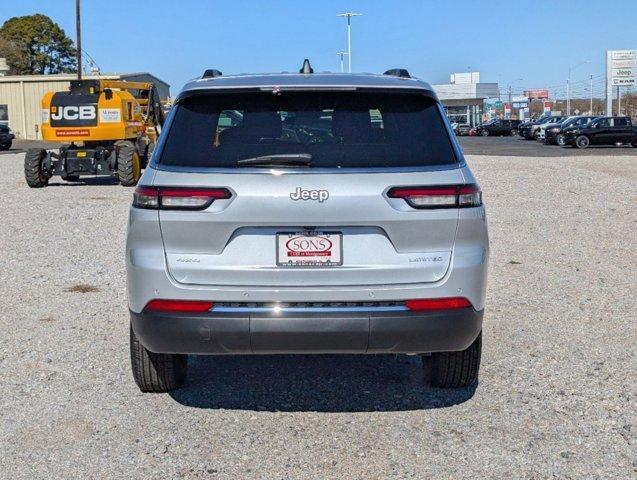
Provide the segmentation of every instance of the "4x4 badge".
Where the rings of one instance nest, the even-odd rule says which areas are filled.
[[[298,186],[295,191],[290,194],[290,198],[295,201],[300,200],[317,200],[321,203],[329,199],[329,192],[326,190],[305,190]]]

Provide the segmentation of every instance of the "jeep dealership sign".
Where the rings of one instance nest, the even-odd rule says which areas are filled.
[[[612,109],[613,87],[632,86],[637,85],[637,50],[618,50],[614,51],[607,51],[606,74],[606,84],[607,88],[606,97],[606,111],[607,115],[612,115]]]

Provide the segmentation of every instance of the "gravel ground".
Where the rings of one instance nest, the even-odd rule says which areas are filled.
[[[483,187],[489,210],[492,250],[481,378],[477,388],[456,392],[432,389],[417,357],[367,356],[192,358],[188,384],[172,395],[140,394],[131,377],[128,356],[128,324],[125,293],[124,237],[131,190],[103,181],[56,185],[40,190],[28,190],[22,177],[22,153],[0,156],[3,174],[0,180],[0,299],[0,478],[180,478],[241,479],[354,478],[376,479],[469,478],[635,478],[637,469],[636,289],[636,160],[634,156],[558,158],[473,156],[469,159]]]

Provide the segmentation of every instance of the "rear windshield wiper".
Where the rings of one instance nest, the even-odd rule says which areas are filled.
[[[246,167],[250,166],[267,167],[310,167],[312,156],[311,154],[298,153],[300,154],[279,154],[267,155],[237,160],[238,166]]]

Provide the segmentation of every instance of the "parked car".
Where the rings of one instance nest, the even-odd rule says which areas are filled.
[[[472,128],[470,124],[462,123],[460,125],[459,123],[456,132],[456,134],[460,136],[465,136],[470,135]]]
[[[530,126],[525,129],[524,134],[524,138],[527,140],[537,139],[539,133],[539,129],[543,126],[550,124],[556,124],[566,119],[566,116],[549,116],[541,118],[542,119],[532,123]]]
[[[431,365],[434,385],[449,388],[473,386],[478,376],[489,251],[486,216],[479,187],[446,121],[443,108],[430,84],[411,78],[405,70],[388,71],[385,75],[313,74],[307,60],[300,74],[245,75],[205,77],[187,84],[177,98],[154,154],[135,191],[128,226],[126,254],[131,360],[134,379],[143,392],[165,392],[178,387],[185,380],[188,354],[414,353]],[[225,111],[243,111],[240,123],[219,131],[219,121]],[[282,122],[303,134],[285,136]],[[373,116],[383,119],[384,129],[374,125]],[[317,123],[326,122],[330,129],[313,129]]]
[[[543,136],[546,144],[552,144],[562,146],[566,145],[566,138],[564,134],[564,130],[569,127],[574,126],[580,127],[585,125],[599,116],[572,116],[558,124],[548,124],[544,129]]]
[[[13,139],[15,138],[8,126],[4,124],[0,124],[0,150],[8,150],[11,148]]]
[[[548,115],[544,115],[536,119],[531,119],[527,121],[521,123],[518,127],[518,133],[521,137],[526,138],[526,131],[534,125],[542,122],[546,119],[551,117]]]
[[[476,127],[477,134],[482,136],[509,135],[514,136],[518,133],[518,128],[521,122],[520,120],[516,120],[494,119]]]
[[[590,145],[612,145],[631,144],[637,148],[637,126],[633,125],[630,117],[617,117],[600,117],[583,126],[574,126],[566,128],[564,132],[567,144],[580,149],[586,148]]]

